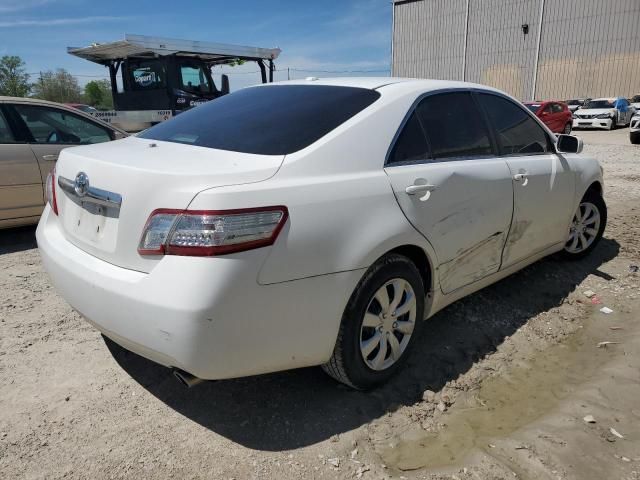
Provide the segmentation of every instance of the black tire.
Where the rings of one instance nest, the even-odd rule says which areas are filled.
[[[617,127],[617,115],[614,114],[613,118],[612,116],[612,122],[610,127],[609,130],[615,130]]]
[[[600,216],[600,224],[596,235],[592,243],[585,249],[579,252],[572,252],[567,250],[567,246],[562,250],[561,254],[565,259],[576,260],[583,258],[588,255],[594,250],[601,239],[605,230],[607,221],[607,209],[606,204],[602,196],[596,192],[587,192],[581,201],[581,205],[584,202],[588,202],[596,207]]]
[[[397,254],[388,254],[381,258],[369,268],[354,290],[344,311],[336,343],[331,359],[321,367],[329,375],[338,381],[356,389],[365,390],[375,387],[389,380],[405,362],[409,354],[417,333],[424,317],[425,289],[422,278],[415,264],[407,257]],[[376,292],[389,281],[398,277],[409,283],[415,295],[416,305],[415,326],[406,346],[399,358],[389,367],[383,370],[374,370],[367,365],[360,349],[360,336],[365,314]]]
[[[637,132],[630,132],[630,142],[633,144],[640,144],[640,131],[635,131]]]
[[[570,122],[568,122],[565,126],[563,130],[563,134],[570,135],[572,131],[572,123]]]

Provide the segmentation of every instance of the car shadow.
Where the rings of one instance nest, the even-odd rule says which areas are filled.
[[[30,249],[37,248],[35,234],[36,226],[18,227],[0,230],[0,255],[2,254],[18,252]]]
[[[411,405],[420,400],[424,389],[441,390],[447,381],[455,379],[470,369],[474,363],[495,351],[500,344],[536,315],[559,305],[588,275],[601,273],[599,267],[616,256],[620,247],[617,242],[603,238],[597,249],[587,258],[574,262],[560,261],[553,257],[545,259],[483,290],[453,304],[427,321],[416,339],[417,343],[404,369],[386,385],[371,392],[354,391],[333,381],[318,368],[310,368],[253,377],[204,383],[192,389],[186,389],[173,378],[168,369],[127,351],[105,338],[106,343],[117,363],[143,387],[171,408],[204,427],[233,441],[253,449],[271,451],[303,447],[356,428],[404,405]]]

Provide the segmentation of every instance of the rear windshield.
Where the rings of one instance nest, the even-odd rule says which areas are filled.
[[[274,85],[269,87],[246,88],[212,101],[183,113],[168,121],[159,124],[138,135],[142,138],[173,142],[246,153],[269,155],[284,155],[303,149],[343,123],[379,98],[380,94],[373,90],[349,87],[316,85]]]
[[[534,113],[536,113],[539,109],[541,105],[539,104],[526,104],[527,108]]]

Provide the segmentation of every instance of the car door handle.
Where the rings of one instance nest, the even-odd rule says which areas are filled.
[[[406,187],[405,192],[409,195],[414,195],[419,193],[430,192],[434,191],[437,187],[434,185],[427,184],[423,185],[415,185],[415,184]]]
[[[48,155],[43,155],[43,157],[42,158],[47,161],[55,161],[58,159],[58,155],[56,154],[46,154]]]
[[[527,179],[527,174],[525,173],[516,173],[518,174],[514,174],[513,177],[514,180],[519,182]]]

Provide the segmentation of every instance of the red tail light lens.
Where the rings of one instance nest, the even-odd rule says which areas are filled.
[[[285,206],[275,206],[248,209],[215,211],[200,211],[160,209],[152,212],[145,226],[137,251],[142,255],[165,255],[210,256],[221,255],[253,249],[273,244],[288,218],[288,212]]]
[[[56,172],[54,167],[48,175],[46,182],[46,200],[49,204],[54,214],[58,215],[58,208],[57,203],[55,181],[56,183]]]

